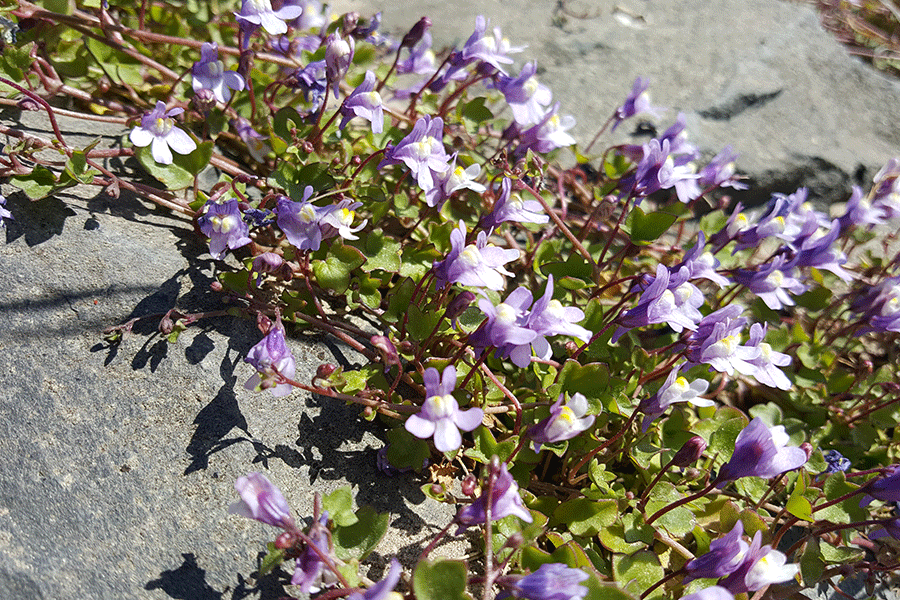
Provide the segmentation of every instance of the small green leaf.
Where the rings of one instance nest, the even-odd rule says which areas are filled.
[[[629,215],[626,221],[625,229],[630,235],[632,243],[643,245],[657,240],[678,219],[678,215],[672,212],[660,211],[647,214],[639,207],[635,207]]]
[[[270,542],[267,545],[268,552],[261,562],[259,569],[260,575],[265,575],[271,572],[283,562],[285,558],[285,550],[276,548],[274,544]]]
[[[365,245],[363,251],[367,260],[362,266],[363,271],[370,272],[376,269],[380,269],[392,273],[396,273],[401,268],[401,244],[385,237],[383,231],[372,231],[366,238]]]
[[[590,578],[583,583],[588,589],[588,593],[584,600],[635,600],[638,596],[633,596],[616,585],[611,583],[600,582],[597,577],[592,574]]]
[[[462,116],[465,118],[478,124],[493,118],[493,114],[485,105],[487,98],[483,96],[479,96],[467,103],[465,105],[462,110]]]
[[[408,307],[407,331],[412,339],[420,342],[425,340],[432,332],[442,317],[442,313],[427,312],[423,312],[418,306],[413,304]]]
[[[820,541],[820,549],[823,560],[827,563],[837,563],[842,564],[857,561],[863,557],[865,553],[862,549],[849,547],[836,547],[824,541]]]
[[[427,442],[414,436],[403,427],[399,427],[387,432],[387,436],[389,443],[387,450],[387,459],[392,466],[398,469],[411,468],[418,472],[422,470],[430,455],[430,448]]]
[[[412,587],[417,600],[470,600],[470,596],[466,593],[467,575],[468,570],[465,562],[461,561],[442,560],[437,562],[422,561],[417,564],[413,576]]]
[[[786,509],[793,516],[804,521],[813,522],[812,509],[810,502],[805,496],[807,486],[804,472],[800,472],[795,485],[787,502]]]
[[[20,189],[32,200],[38,200],[48,196],[58,190],[76,185],[75,181],[70,179],[67,183],[60,184],[53,172],[45,167],[38,165],[33,169],[32,173],[25,175],[19,175],[12,178],[9,182]]]
[[[820,549],[819,542],[815,537],[810,537],[807,542],[803,553],[799,562],[803,581],[806,586],[810,587],[818,583],[821,579],[825,566]]]
[[[596,501],[585,498],[577,498],[563,503],[553,512],[553,519],[566,525],[572,534],[578,536],[595,536],[602,530],[615,522],[618,512],[617,503],[613,500],[602,500]]]
[[[588,399],[599,398],[608,387],[610,378],[609,367],[603,363],[591,363],[584,365],[579,364],[576,360],[568,359],[563,367],[559,380],[562,385],[562,389],[571,395],[575,393],[583,393]]]
[[[174,163],[192,175],[197,175],[203,171],[208,165],[211,159],[213,151],[213,141],[206,141],[199,144],[195,150],[187,155],[174,154],[173,159]]]
[[[631,555],[614,555],[613,560],[613,570],[615,581],[626,589],[631,589],[636,593],[640,593],[649,588],[663,578],[664,572],[657,557],[653,552],[644,550]],[[664,589],[660,586],[648,598],[658,598],[664,594]]]
[[[140,164],[148,173],[159,181],[168,189],[173,191],[187,188],[193,185],[194,179],[194,175],[182,167],[175,163],[167,165],[163,165],[155,161],[151,152],[151,146],[147,146],[142,148],[135,148],[135,156]]]
[[[356,515],[353,511],[353,499],[352,492],[349,486],[344,486],[323,497],[322,504],[324,509],[328,511],[331,519],[337,526],[344,527],[358,523],[358,519]]]
[[[364,507],[355,512],[357,522],[350,525],[336,527],[333,536],[335,544],[335,551],[338,557],[343,560],[355,559],[364,560],[374,549],[384,536],[388,528],[389,514],[380,514],[370,507]]]

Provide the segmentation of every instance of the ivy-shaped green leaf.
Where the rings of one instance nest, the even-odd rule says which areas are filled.
[[[344,527],[355,524],[359,521],[353,510],[353,499],[352,492],[349,486],[342,486],[330,494],[325,495],[322,500],[322,505],[324,509],[328,511],[330,517],[337,526]]]
[[[466,591],[468,569],[465,562],[461,561],[444,560],[436,562],[422,561],[417,564],[413,576],[412,587],[417,600],[470,600],[470,596]]]
[[[384,536],[389,524],[389,514],[380,514],[370,507],[363,507],[356,511],[355,515],[357,522],[349,525],[336,527],[333,536],[337,557],[343,560],[356,559],[362,561],[372,552]]]

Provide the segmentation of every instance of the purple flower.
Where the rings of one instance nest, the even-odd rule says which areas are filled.
[[[649,427],[650,423],[665,412],[672,404],[687,402],[695,406],[702,407],[714,406],[714,402],[700,396],[708,391],[709,382],[701,379],[690,382],[684,377],[678,375],[679,369],[675,368],[669,374],[666,380],[656,393],[641,402],[638,409],[646,415],[643,421],[642,430],[646,431]]]
[[[417,121],[412,131],[396,145],[389,144],[385,151],[384,158],[377,168],[387,165],[404,163],[413,173],[417,180],[418,185],[426,192],[430,191],[435,185],[435,176],[446,171],[450,168],[448,163],[450,158],[446,152],[442,141],[443,135],[443,120],[439,117],[432,119],[430,115],[426,115]]]
[[[222,103],[227,103],[231,97],[231,90],[239,91],[244,89],[245,85],[244,79],[234,71],[225,71],[223,62],[218,59],[218,45],[214,43],[204,43],[201,48],[201,60],[193,64],[192,71],[193,78],[192,85],[195,92],[205,89],[212,91],[216,99]]]
[[[488,230],[494,229],[502,223],[508,221],[522,223],[531,223],[544,224],[549,221],[549,217],[545,214],[540,203],[534,200],[522,200],[518,194],[511,194],[511,180],[504,177],[501,182],[501,192],[494,204],[491,213],[483,218],[481,226]]]
[[[870,199],[864,195],[862,189],[857,186],[853,186],[851,195],[846,204],[845,214],[839,220],[841,231],[845,231],[851,227],[865,227],[868,229],[885,222],[887,218],[887,211],[883,205],[873,203]]]
[[[495,307],[489,299],[483,298],[478,301],[478,305],[487,318],[485,322],[477,331],[470,335],[469,344],[476,348],[485,348],[491,346],[507,350],[501,356],[507,356],[513,348],[523,346],[528,354],[523,364],[518,366],[527,366],[530,362],[530,344],[537,336],[536,332],[525,327],[527,318],[526,312],[532,301],[532,295],[525,287],[519,287],[508,295],[505,301]]]
[[[861,321],[866,325],[857,333],[861,334],[870,331],[887,331],[900,332],[900,277],[892,277],[884,280],[864,291],[857,293],[850,306],[851,310],[861,314]]]
[[[795,240],[795,246],[797,250],[795,261],[798,266],[812,267],[830,271],[846,282],[852,281],[853,276],[841,267],[848,259],[843,252],[835,248],[834,244],[841,232],[838,219],[834,219],[827,228],[818,227],[815,223],[810,223],[809,228],[813,230],[810,235]]]
[[[359,238],[354,234],[363,229],[367,223],[367,219],[355,227],[352,226],[356,214],[355,210],[363,204],[360,202],[354,202],[349,199],[345,199],[336,205],[331,205],[323,208],[323,213],[319,220],[319,225],[322,231],[322,237],[326,239],[337,236],[341,237],[348,240],[355,240]]]
[[[287,32],[287,25],[284,21],[298,18],[303,12],[303,8],[287,4],[277,11],[273,10],[271,0],[243,0],[240,12],[233,14],[242,25],[246,23],[263,27],[269,34],[276,35]]]
[[[458,449],[462,441],[460,431],[472,431],[481,424],[484,413],[480,408],[471,408],[460,412],[458,404],[452,393],[456,386],[457,378],[455,367],[450,365],[444,369],[442,377],[435,368],[427,368],[423,377],[426,388],[426,399],[420,411],[415,415],[410,416],[405,423],[405,428],[418,438],[425,439],[433,436],[435,447],[442,452],[450,452]]]
[[[537,571],[508,584],[513,597],[529,600],[580,600],[588,594],[588,588],[580,584],[589,578],[588,574],[579,569],[572,568],[560,563],[542,564]]]
[[[277,224],[287,238],[290,243],[300,250],[318,250],[323,239],[321,227],[319,221],[326,212],[325,208],[315,206],[309,200],[314,191],[312,186],[306,186],[301,202],[295,202],[284,196],[278,197],[276,204]]]
[[[891,537],[900,542],[900,518],[895,518],[893,519],[888,519],[882,522],[882,528],[876,530],[868,534],[869,539],[879,539],[887,537]]]
[[[828,474],[838,472],[846,472],[852,465],[851,461],[836,450],[829,450],[823,453],[823,457],[827,464],[826,469],[823,473]]]
[[[522,126],[534,124],[540,122],[552,100],[552,93],[548,87],[538,82],[535,76],[536,70],[536,62],[530,62],[524,66],[519,76],[514,78],[502,75],[498,77],[496,87],[504,96],[512,111],[515,122]]]
[[[698,176],[690,163],[690,158],[683,156],[676,157],[671,145],[678,138],[668,139],[651,139],[643,148],[643,158],[638,162],[635,172],[627,181],[626,186],[630,184],[632,196],[640,199],[661,190],[674,188],[680,201],[686,203],[700,195],[701,191],[697,183]]]
[[[387,600],[399,581],[402,570],[400,563],[396,558],[392,558],[388,573],[382,580],[362,593],[357,592],[349,595],[346,600]]]
[[[649,86],[649,78],[638,77],[635,81],[632,88],[623,105],[616,109],[614,116],[614,121],[611,131],[614,131],[622,121],[635,115],[644,113],[659,118],[665,110],[663,108],[651,106],[649,94],[647,90]]]
[[[325,55],[326,71],[326,78],[333,83],[333,92],[336,98],[339,93],[339,84],[347,72],[351,63],[355,47],[355,43],[353,38],[349,36],[346,40],[337,32],[330,35],[326,40],[326,51]]]
[[[514,249],[503,249],[488,243],[486,232],[480,231],[474,244],[465,245],[466,228],[461,220],[458,226],[450,234],[451,250],[443,261],[436,261],[433,266],[436,279],[443,284],[448,283],[457,283],[470,286],[483,287],[497,291],[503,289],[505,282],[504,276],[511,274],[503,268],[504,264],[519,258],[520,252]]]
[[[265,157],[270,150],[269,146],[265,143],[266,136],[260,134],[253,128],[248,120],[242,117],[237,117],[232,123],[240,139],[245,143],[252,158],[257,162],[261,163],[265,162]]]
[[[311,62],[304,67],[296,70],[291,76],[289,80],[292,87],[303,91],[305,101],[309,103],[313,111],[318,111],[324,101],[325,90],[327,86],[326,71],[326,64],[324,60],[320,60]]]
[[[294,387],[288,383],[278,383],[280,375],[290,379],[294,378],[296,370],[294,358],[286,343],[283,326],[279,323],[272,327],[267,335],[249,351],[244,361],[252,365],[258,371],[244,384],[247,390],[268,389],[274,396],[279,397],[290,394]]]
[[[210,201],[205,204],[198,220],[199,229],[210,239],[209,244],[210,254],[217,260],[223,258],[226,248],[234,250],[251,242],[248,225],[243,221],[237,200],[232,198],[223,202]]]
[[[743,530],[743,523],[739,519],[732,530],[727,534],[711,542],[707,553],[688,562],[685,566],[686,576],[682,583],[686,584],[698,578],[720,578],[729,575],[739,567],[749,547],[747,543],[742,540]]]
[[[514,515],[526,522],[531,523],[533,519],[529,511],[525,507],[518,493],[518,486],[507,469],[506,464],[498,461],[499,467],[492,462],[489,468],[494,472],[496,477],[490,499],[490,512],[491,520],[497,520],[510,515]],[[486,509],[488,485],[485,485],[481,496],[472,503],[462,508],[457,515],[456,522],[460,525],[455,534],[459,534],[470,526],[486,522]]]
[[[550,407],[550,416],[528,429],[527,434],[533,441],[533,448],[535,452],[540,452],[541,444],[553,443],[570,439],[587,430],[594,424],[595,416],[591,415],[586,416],[588,405],[586,398],[580,393],[576,393],[563,405],[564,394],[560,394],[556,402]]]
[[[371,71],[367,71],[364,80],[345,100],[341,106],[340,110],[342,117],[339,127],[341,131],[354,116],[362,117],[370,122],[373,133],[382,133],[384,124],[383,103],[381,95],[375,89],[375,74]]]
[[[736,594],[759,590],[774,583],[781,583],[791,580],[799,571],[799,566],[792,564],[786,564],[786,556],[779,551],[772,549],[770,545],[761,546],[761,540],[762,532],[757,531],[739,566],[730,575],[720,582],[721,586]]]
[[[165,104],[161,101],[157,101],[156,108],[142,116],[141,125],[132,129],[129,136],[130,141],[137,147],[145,147],[150,145],[153,159],[158,163],[165,165],[172,164],[173,160],[172,150],[179,154],[186,155],[194,151],[197,146],[193,139],[181,129],[174,126],[174,121],[173,117],[184,112],[183,108],[174,108],[166,112]]]
[[[739,316],[743,309],[739,306],[731,304],[706,316],[698,323],[696,331],[692,332],[687,339],[686,358],[690,364],[708,364],[710,369],[733,375],[735,371],[751,376],[755,375],[757,369],[750,361],[760,356],[761,348],[741,345],[742,331],[747,322],[747,318]]]
[[[326,587],[333,585],[338,581],[336,576],[325,564],[321,555],[332,557],[331,540],[327,529],[328,515],[326,510],[318,520],[314,520],[307,534],[312,543],[307,545],[295,562],[295,569],[291,579],[291,584],[300,586],[300,590],[305,594],[315,593]]]
[[[459,63],[468,64],[477,60],[489,65],[504,74],[502,64],[513,64],[513,59],[509,58],[506,54],[521,52],[525,47],[512,47],[507,39],[503,37],[499,27],[493,29],[493,36],[486,34],[487,24],[483,16],[479,15],[476,19],[476,25],[475,30],[465,44],[460,52]]]
[[[664,264],[658,264],[656,274],[652,282],[643,292],[636,306],[620,315],[617,319],[619,327],[612,337],[614,344],[628,329],[655,324],[667,323],[675,332],[680,332],[684,329],[696,330],[698,321],[703,317],[697,308],[704,303],[703,296],[699,289],[686,281],[690,272],[683,266],[678,274],[670,279],[670,272]]]
[[[808,459],[806,452],[802,448],[786,446],[788,437],[783,426],[767,427],[759,417],[752,420],[738,435],[735,442],[735,450],[730,460],[720,470],[716,478],[719,487],[737,479],[748,476],[770,478],[805,465]]]
[[[281,491],[275,486],[261,473],[254,472],[242,477],[238,477],[234,487],[242,499],[229,506],[228,512],[256,520],[269,525],[285,529],[293,529],[295,525],[288,505]]]
[[[5,208],[6,198],[0,193],[0,227],[5,227],[5,221],[2,219],[13,219],[11,212]]]
[[[894,465],[888,469],[886,474],[879,478],[870,481],[866,487],[866,494],[877,500],[888,502],[900,502],[900,466]]]
[[[446,200],[450,198],[453,193],[462,189],[468,189],[480,194],[486,190],[485,186],[475,180],[481,173],[481,167],[477,164],[473,164],[464,169],[461,165],[457,165],[457,152],[451,156],[449,168],[443,173],[437,175],[438,180],[433,188],[426,193],[426,202],[427,206],[437,207],[439,211]]]
[[[795,261],[788,261],[786,256],[781,255],[775,257],[771,262],[758,265],[755,270],[738,269],[733,272],[733,277],[736,282],[746,286],[752,292],[758,296],[771,310],[779,310],[786,306],[794,306],[794,302],[790,295],[799,295],[806,291],[807,287],[791,275],[795,265]]]
[[[691,594],[683,596],[680,600],[734,600],[733,594],[726,589],[720,586],[715,585],[700,590]]]
[[[728,187],[738,190],[743,190],[748,188],[747,184],[742,183],[735,178],[735,161],[738,155],[733,151],[732,146],[728,145],[717,155],[700,171],[698,184],[704,189],[710,189],[718,187]]]
[[[536,336],[530,343],[513,347],[511,345],[498,348],[498,355],[502,356],[509,355],[514,364],[523,368],[530,364],[533,350],[534,355],[544,360],[549,359],[553,354],[545,336],[565,335],[577,338],[586,343],[590,340],[592,335],[590,331],[576,324],[584,319],[584,313],[576,307],[563,307],[561,302],[552,298],[554,286],[552,275],[549,275],[544,295],[535,303],[525,323],[526,328],[535,332]],[[528,304],[532,303],[530,291],[528,297]]]
[[[717,273],[716,268],[720,265],[720,261],[714,257],[712,253],[708,251],[703,251],[706,244],[706,236],[701,230],[698,234],[698,240],[696,245],[686,252],[682,263],[672,268],[670,272],[678,272],[682,266],[688,269],[690,280],[701,278],[707,279],[711,281],[721,288],[725,287],[730,283],[728,279]]]
[[[748,346],[759,348],[760,352],[759,356],[749,361],[756,369],[754,376],[759,382],[767,386],[785,390],[792,388],[791,382],[779,367],[783,367],[791,364],[791,357],[785,354],[774,351],[768,343],[763,342],[768,325],[762,325],[756,323],[751,326]]]
[[[547,110],[536,125],[522,132],[519,138],[520,144],[516,149],[517,155],[523,155],[530,149],[534,152],[544,154],[556,149],[570,146],[576,143],[575,139],[567,132],[575,126],[575,118],[568,114],[562,118],[557,114],[561,103],[557,102],[551,108]]]

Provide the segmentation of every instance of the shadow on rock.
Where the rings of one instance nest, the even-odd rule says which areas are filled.
[[[149,582],[143,587],[147,590],[160,589],[172,598],[182,600],[222,600],[223,593],[215,590],[206,581],[206,571],[198,566],[195,555],[191,553],[182,554],[183,564],[176,569],[162,572],[159,578]]]
[[[9,196],[6,208],[10,210],[14,218],[5,220],[6,242],[11,243],[24,235],[26,244],[30,247],[38,245],[47,241],[53,237],[62,234],[66,219],[78,214],[62,200],[55,196],[47,197],[37,201],[32,201],[23,193],[16,193]]]
[[[286,571],[290,571],[291,561],[287,561],[284,566],[284,570],[276,569],[266,575],[260,576],[258,571],[253,573],[248,579],[238,574],[239,583],[231,595],[231,600],[242,600],[249,597],[258,595],[258,600],[277,600],[290,596],[284,587],[290,582]],[[262,563],[265,553],[260,552],[257,557],[258,567]]]

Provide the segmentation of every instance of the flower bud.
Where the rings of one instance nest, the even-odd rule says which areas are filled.
[[[470,497],[474,497],[476,492],[477,484],[477,478],[472,474],[468,474],[463,480],[461,484],[461,489],[463,494]]]
[[[216,100],[215,94],[211,89],[202,88],[196,92],[191,101],[193,108],[202,115],[208,115],[209,111],[215,106]]]
[[[210,285],[210,289],[213,291],[217,292],[221,292],[223,289],[223,285],[218,281],[212,281]]]
[[[316,372],[316,379],[327,379],[333,374],[336,369],[336,366],[330,363],[324,363],[319,365]]]
[[[445,317],[453,320],[459,317],[470,305],[475,299],[475,295],[470,291],[463,291],[455,296],[448,305],[445,311]]]
[[[326,76],[329,82],[337,82],[341,80],[348,70],[353,55],[354,47],[354,42],[352,37],[345,40],[337,32],[328,37],[326,41],[326,51],[325,55],[326,67]]]
[[[393,364],[399,364],[399,356],[396,348],[389,338],[387,336],[379,335],[375,335],[370,338],[371,344],[377,349],[381,355],[382,361],[386,366]]]
[[[432,26],[432,22],[427,16],[423,16],[410,30],[401,41],[400,48],[411,48],[417,44],[422,38],[425,32]]]
[[[295,546],[298,540],[297,536],[295,534],[288,532],[284,532],[277,537],[274,543],[276,548],[284,550],[289,549]]]
[[[808,442],[803,442],[799,447],[805,452],[808,460],[809,460],[813,453],[814,449],[812,445]]]
[[[168,335],[172,333],[174,329],[174,322],[168,313],[160,321],[159,327],[159,331],[164,335]]]
[[[694,436],[687,441],[675,455],[671,461],[671,465],[677,467],[686,467],[694,463],[700,458],[707,447],[706,441],[701,436]]]

